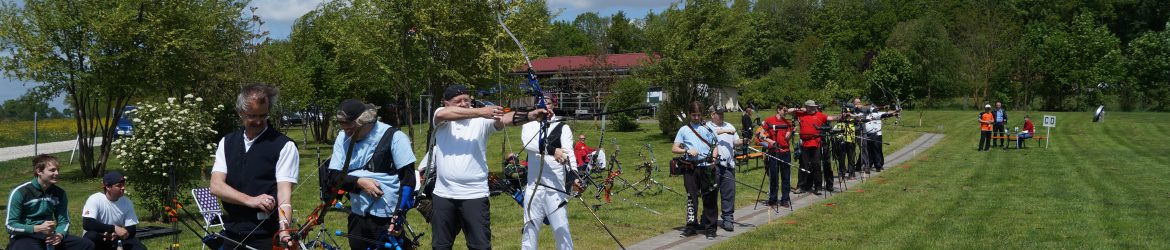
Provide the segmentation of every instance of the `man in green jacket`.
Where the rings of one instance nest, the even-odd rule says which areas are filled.
[[[68,200],[64,190],[54,185],[59,181],[59,164],[56,158],[50,155],[40,154],[33,159],[34,173],[35,177],[31,181],[18,185],[11,191],[7,207],[8,211],[6,223],[6,228],[11,237],[6,249],[81,249],[92,250],[94,246],[92,242],[76,236],[68,235],[68,228],[70,224],[67,206]]]

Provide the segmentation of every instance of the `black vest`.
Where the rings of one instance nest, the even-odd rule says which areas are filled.
[[[226,135],[224,141],[224,151],[227,167],[226,183],[238,191],[250,196],[266,194],[277,198],[277,190],[275,172],[281,150],[290,139],[270,126],[265,132],[258,136],[249,150],[245,153],[243,129]],[[247,234],[255,229],[254,235],[269,235],[277,231],[279,217],[272,213],[267,220],[257,219],[257,213],[263,213],[259,209],[223,202],[223,208],[226,213],[225,222],[225,227],[227,231],[243,234]],[[257,227],[259,223],[263,224]]]

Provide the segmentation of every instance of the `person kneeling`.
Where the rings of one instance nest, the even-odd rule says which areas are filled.
[[[84,232],[83,237],[93,242],[96,249],[121,249],[145,250],[145,246],[135,237],[136,225],[139,221],[134,209],[132,201],[125,197],[125,178],[120,172],[110,171],[103,178],[103,191],[94,194],[89,197],[83,207],[82,215]]]

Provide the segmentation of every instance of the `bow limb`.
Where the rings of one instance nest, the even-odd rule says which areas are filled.
[[[541,109],[546,108],[545,101],[534,70],[526,48],[511,31],[503,20],[502,14],[497,14],[496,18],[498,23],[505,32],[513,41],[518,47],[527,65],[527,73],[526,78],[536,100],[536,108]],[[540,164],[538,164],[538,173],[536,177],[536,183],[533,184],[532,192],[527,199],[528,203],[525,207],[525,212],[526,216],[530,217],[532,202],[535,198],[537,191],[540,187],[544,168],[544,159],[543,155],[550,152],[545,152],[540,155]],[[545,149],[547,124],[547,120],[541,120],[540,131],[537,135],[538,145],[539,149]]]

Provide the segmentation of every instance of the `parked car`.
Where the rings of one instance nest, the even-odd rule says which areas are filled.
[[[134,116],[135,116],[133,112],[128,112],[131,111],[136,110],[136,106],[126,106],[121,110],[122,114],[120,119],[119,119],[115,129],[115,138],[123,136],[132,137],[133,135],[133,123],[132,123]]]
[[[300,113],[296,112],[292,112],[294,113],[288,113],[282,116],[281,118],[281,122],[282,126],[299,125],[303,125],[304,121]]]

